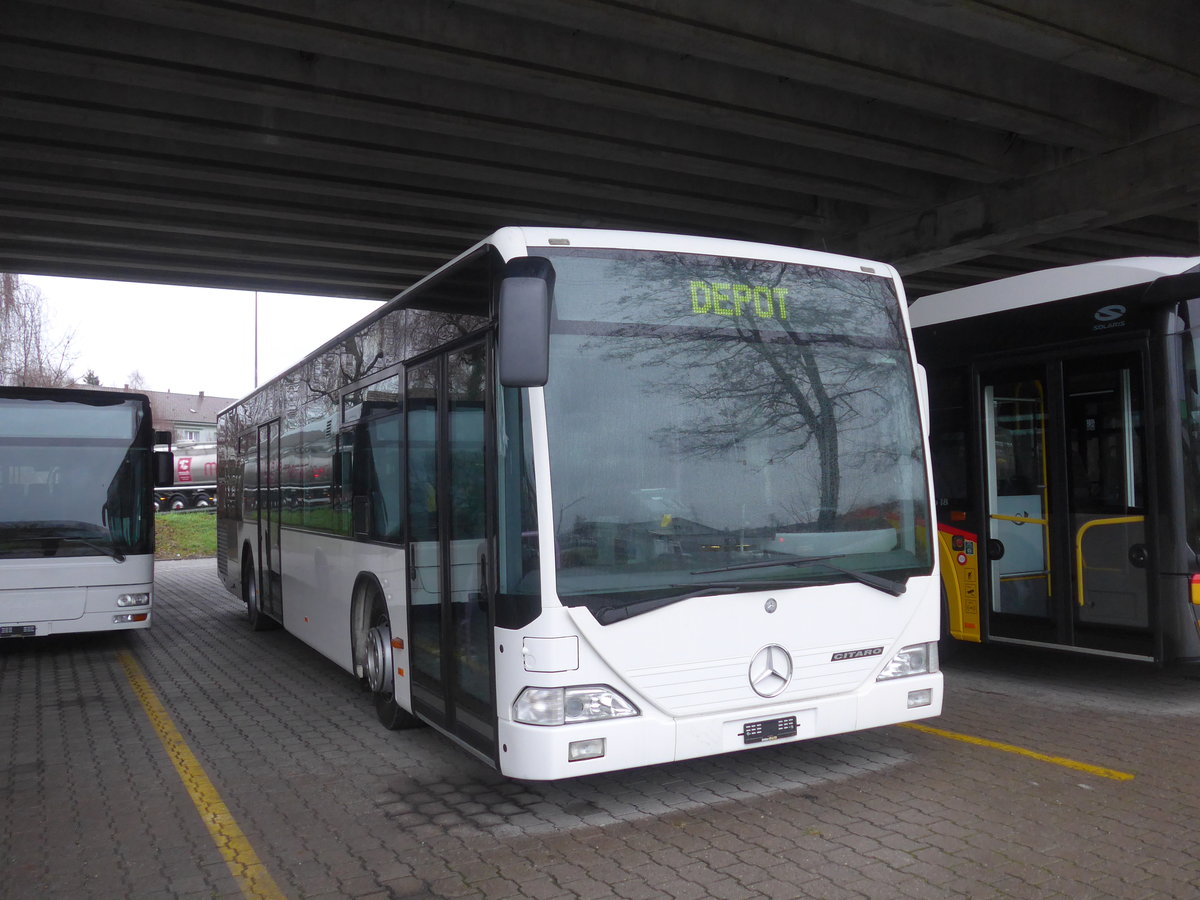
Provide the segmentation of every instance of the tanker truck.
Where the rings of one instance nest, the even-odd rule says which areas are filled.
[[[216,482],[217,460],[215,443],[206,444],[182,442],[176,445],[174,451],[174,473],[173,484],[155,489],[155,511],[213,507],[216,501]],[[158,449],[170,449],[165,446]]]

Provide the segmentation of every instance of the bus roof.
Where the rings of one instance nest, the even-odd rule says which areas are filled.
[[[914,328],[1029,306],[1152,282],[1163,276],[1179,274],[1200,265],[1200,257],[1133,257],[1048,269],[921,297],[909,307],[910,322]]]

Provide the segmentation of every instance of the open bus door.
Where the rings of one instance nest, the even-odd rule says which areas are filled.
[[[1129,352],[1084,358],[1054,358],[980,372],[987,561],[988,633],[991,639],[1067,646],[1095,652],[1154,657],[1151,557],[1146,538],[1143,362],[1141,353]]]

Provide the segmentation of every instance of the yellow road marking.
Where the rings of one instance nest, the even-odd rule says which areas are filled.
[[[285,896],[257,855],[184,739],[131,653],[121,650],[119,660],[133,689],[157,733],[218,849],[245,897],[266,900],[284,900]]]
[[[946,738],[1015,754],[1109,779],[1121,781],[1133,780],[1135,776],[1132,774],[1064,758],[1047,755],[1016,746],[960,733],[940,729],[913,722],[900,723],[905,727]]]

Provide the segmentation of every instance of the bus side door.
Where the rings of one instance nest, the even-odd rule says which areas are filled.
[[[486,343],[478,342],[440,354],[407,370],[406,425],[407,429],[408,567],[413,703],[416,712],[488,756],[494,758],[496,733],[492,628],[489,584],[494,584],[494,555],[488,551],[493,485],[489,434],[490,356]]]

